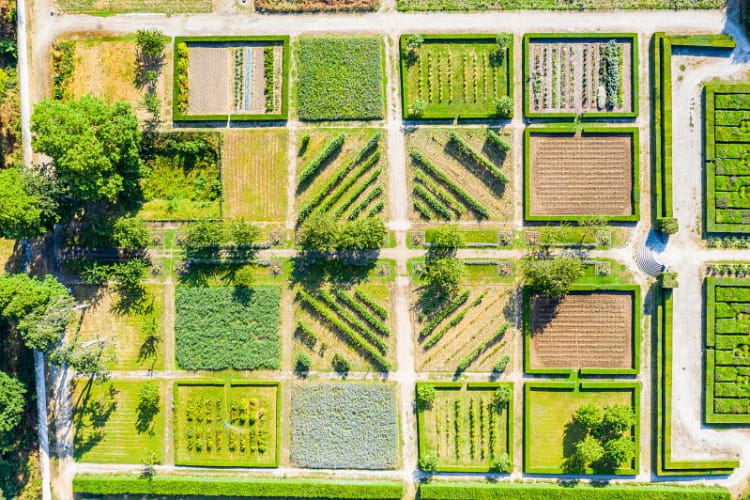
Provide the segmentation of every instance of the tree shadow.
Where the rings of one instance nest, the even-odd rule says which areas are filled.
[[[576,444],[584,439],[587,433],[575,420],[566,423],[563,438],[563,454],[564,458],[563,469],[564,473],[569,474],[581,474],[585,472],[586,464],[581,461],[576,452]]]
[[[496,197],[502,197],[506,189],[506,184],[496,178],[488,171],[475,163],[472,159],[468,158],[453,145],[452,141],[448,141],[444,147],[444,151],[455,159],[490,190]]]
[[[530,333],[532,337],[542,334],[546,328],[556,317],[558,313],[562,302],[562,298],[554,298],[538,294],[532,294],[529,298],[529,313]]]
[[[104,428],[111,417],[117,409],[115,398],[118,392],[111,383],[107,383],[108,387],[96,400],[91,392],[96,382],[92,379],[88,379],[84,388],[73,406],[73,417],[75,424],[74,447],[74,457],[79,459],[94,448],[104,437]]]

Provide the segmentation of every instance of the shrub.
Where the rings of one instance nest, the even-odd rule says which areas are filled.
[[[502,454],[493,461],[491,468],[491,471],[495,473],[507,473],[511,471],[511,464],[509,456],[505,453]]]
[[[160,410],[160,394],[159,387],[156,383],[149,381],[140,386],[138,396],[137,417],[136,428],[139,433],[148,430],[151,426],[153,419]]]
[[[420,457],[418,464],[419,468],[424,472],[432,474],[437,471],[438,463],[438,458],[436,454],[431,453],[424,457]]]
[[[449,304],[436,314],[432,316],[430,320],[422,329],[419,334],[421,338],[426,336],[433,332],[440,322],[442,321],[460,307],[467,301],[470,294],[470,290],[467,290],[459,296],[453,299]]]
[[[465,269],[463,263],[458,259],[454,257],[447,257],[437,259],[429,263],[425,269],[423,276],[430,288],[442,294],[451,294],[455,292],[463,279],[465,274]]]
[[[351,369],[351,365],[350,362],[338,353],[335,353],[332,359],[332,366],[336,372],[343,377],[347,376]]]
[[[136,42],[140,57],[147,63],[161,59],[164,49],[169,38],[164,35],[160,30],[138,30],[136,34]]]
[[[484,342],[480,344],[465,358],[460,363],[457,368],[456,373],[459,374],[465,371],[488,347],[492,345],[505,335],[506,332],[510,326],[510,323],[505,322],[498,330],[495,334]]]
[[[465,239],[463,234],[457,225],[443,225],[431,231],[430,238],[430,242],[433,248],[449,251],[454,251],[464,246],[465,244]]]
[[[312,367],[312,362],[310,358],[307,354],[300,352],[296,354],[295,361],[295,372],[298,374],[305,374],[309,373]]]
[[[469,144],[454,131],[452,131],[449,136],[449,143],[454,147],[458,154],[477,167],[485,169],[497,180],[503,183],[508,183],[510,179],[495,166],[495,165],[473,149]]]
[[[436,396],[436,390],[434,386],[429,384],[417,384],[417,403],[419,408],[424,410],[431,408]]]
[[[302,156],[306,151],[310,141],[310,133],[306,133],[301,137],[300,142],[300,146],[298,152],[298,156]]]
[[[361,289],[357,289],[355,292],[355,297],[368,307],[372,312],[382,320],[386,320],[388,316],[388,311],[381,306],[365,293]]]
[[[189,50],[186,42],[180,42],[175,46],[176,56],[175,69],[176,103],[178,111],[182,113],[186,113],[188,108],[189,92],[188,72],[189,64]]]
[[[677,233],[679,229],[679,224],[677,219],[673,217],[664,217],[657,219],[657,228],[660,232],[671,235]]]
[[[504,138],[491,129],[487,129],[487,134],[490,141],[499,149],[504,152],[510,151],[511,147],[510,143]]]
[[[344,143],[346,135],[343,131],[331,139],[324,147],[320,153],[319,153],[302,168],[299,175],[298,184],[302,186],[306,185],[312,178],[318,174],[322,166],[335,154],[341,149]]]
[[[509,49],[512,43],[512,35],[508,34],[498,34],[496,38],[496,42],[499,51],[504,52]]]
[[[266,112],[273,112],[275,108],[274,97],[274,91],[275,85],[274,80],[275,76],[274,71],[275,51],[273,46],[266,46],[263,51],[264,55],[264,74],[265,86],[264,91]]]
[[[149,245],[150,235],[145,223],[141,218],[128,218],[124,217],[116,220],[113,229],[112,238],[118,247],[131,250],[144,249]]]
[[[412,34],[405,37],[405,46],[408,51],[413,52],[419,49],[424,43],[424,38],[419,34]]]
[[[575,444],[575,454],[577,459],[584,464],[590,464],[599,461],[605,454],[604,448],[600,442],[592,436],[588,435],[583,439],[579,441]]]
[[[421,118],[427,110],[427,104],[424,100],[418,99],[411,104],[409,106],[407,110],[409,118]]]
[[[513,397],[513,391],[512,387],[506,386],[502,386],[497,389],[493,394],[492,402],[494,407],[499,411],[504,410],[512,399]]]
[[[53,76],[54,98],[63,100],[70,97],[69,84],[75,69],[74,57],[75,51],[75,41],[61,41],[54,44],[52,50],[53,66],[54,78]]]
[[[495,107],[496,113],[499,117],[508,118],[512,117],[513,111],[513,99],[509,96],[503,96],[497,99]]]
[[[504,354],[500,359],[493,367],[493,372],[498,374],[504,372],[511,359],[510,354]]]
[[[377,332],[387,336],[390,332],[386,325],[378,318],[362,305],[347,294],[346,291],[340,288],[335,288],[334,293],[337,297],[367,323]]]
[[[677,273],[673,272],[661,272],[658,276],[658,280],[662,288],[667,289],[673,289],[678,287],[678,277]]]

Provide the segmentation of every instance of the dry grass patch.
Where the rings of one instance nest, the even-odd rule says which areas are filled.
[[[234,219],[241,218],[256,221],[282,221],[286,220],[287,200],[287,151],[288,133],[286,129],[273,129],[241,130],[235,129],[224,132],[222,143],[223,216]]]
[[[75,14],[114,15],[112,14],[135,12],[175,13],[198,12],[210,12],[213,7],[213,0],[58,0],[58,4],[65,12]]]

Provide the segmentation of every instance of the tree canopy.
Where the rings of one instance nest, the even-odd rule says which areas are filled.
[[[85,96],[79,99],[64,102],[57,100],[46,100],[39,103],[32,114],[33,143],[35,150],[50,157],[56,179],[63,193],[77,201],[115,201],[122,192],[134,192],[138,187],[137,183],[142,169],[140,154],[141,133],[138,122],[129,104],[118,102],[110,106],[94,96]]]
[[[525,258],[522,269],[524,285],[544,295],[554,298],[560,298],[567,294],[572,284],[583,276],[583,265],[580,259],[573,257],[559,257],[550,259],[543,259]]]
[[[25,401],[24,397],[26,390],[23,384],[18,380],[5,373],[0,371],[0,451],[7,451],[11,445],[12,439],[12,433],[20,422],[23,413]]]
[[[0,237],[12,239],[19,239],[37,236],[46,232],[44,215],[39,198],[31,193],[21,172],[13,168],[0,170]]]

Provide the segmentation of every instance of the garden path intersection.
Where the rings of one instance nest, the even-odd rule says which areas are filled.
[[[728,32],[737,38],[738,47],[730,57],[694,57],[694,66],[683,80],[674,84],[674,201],[680,232],[651,246],[658,261],[679,274],[679,287],[674,292],[674,345],[673,454],[681,460],[740,456],[741,465],[729,478],[689,477],[685,482],[727,485],[737,492],[750,473],[750,433],[747,429],[711,430],[702,423],[702,279],[706,263],[720,261],[750,262],[750,250],[707,249],[701,242],[702,123],[701,84],[708,79],[741,75],[750,70],[747,41],[733,22],[722,11],[512,12],[454,13],[401,13],[393,10],[393,1],[385,1],[379,12],[360,14],[275,15],[237,12],[229,1],[214,13],[179,16],[140,14],[99,17],[59,13],[51,0],[30,1],[29,60],[34,77],[29,79],[20,71],[24,147],[29,143],[29,105],[23,106],[24,98],[36,103],[47,93],[51,75],[49,56],[51,44],[63,34],[89,32],[130,33],[137,29],[158,29],[170,36],[249,35],[299,35],[315,33],[377,34],[386,36],[386,115],[377,125],[385,129],[388,167],[389,229],[395,233],[395,247],[382,249],[380,258],[395,261],[394,308],[397,369],[386,377],[397,384],[401,441],[399,469],[391,471],[317,470],[314,475],[342,479],[384,479],[404,481],[409,499],[416,493],[418,450],[414,404],[416,382],[430,380],[431,374],[417,371],[417,349],[412,322],[412,282],[407,264],[410,259],[423,257],[425,251],[407,246],[410,208],[405,132],[416,125],[402,119],[399,78],[398,40],[402,34],[411,32],[462,33],[513,32],[516,51],[514,97],[517,113],[504,129],[514,132],[512,167],[515,179],[523,179],[523,131],[526,125],[518,104],[522,101],[521,43],[523,34],[533,32],[638,32],[640,89],[638,117],[630,123],[640,130],[641,194],[650,192],[650,151],[649,40],[658,31],[679,33]],[[52,382],[57,452],[61,459],[53,485],[59,498],[72,498],[72,477],[81,472],[134,472],[142,470],[142,465],[76,463],[72,456],[72,411],[70,407],[70,373],[56,373]],[[618,248],[586,251],[587,258],[610,258],[626,266],[644,291],[653,283],[638,267],[634,256],[650,235],[650,197],[642,194],[640,201],[641,221],[631,225],[628,240]],[[657,481],[652,465],[653,424],[652,363],[644,361],[636,380],[642,383],[639,481]],[[307,477],[311,471],[293,466],[272,469],[227,471],[215,468],[217,475],[257,477]],[[463,259],[521,259],[526,250],[462,249],[456,255]],[[518,230],[524,228],[522,182],[515,183],[512,227]],[[286,227],[293,230],[296,180],[292,168],[284,195],[288,197]],[[517,369],[506,380],[515,384],[515,408],[523,407],[523,382],[534,379]],[[292,118],[285,124],[290,133],[288,162],[295,162],[300,122]],[[172,362],[158,375],[167,381],[205,377],[176,370]],[[178,470],[213,470],[174,465],[173,453],[168,448],[164,464],[155,467],[161,473]],[[292,258],[298,253],[290,249],[260,250],[259,259]],[[152,376],[148,371],[113,371],[116,380],[144,380]],[[651,360],[650,335],[644,333],[641,358]],[[298,379],[292,371],[281,371],[273,378],[284,383]],[[351,380],[380,378],[370,373],[355,372],[348,375]],[[465,380],[486,381],[487,373],[463,374]],[[170,279],[164,286],[169,298],[174,296],[175,285]],[[513,463],[521,463],[522,447],[516,445]],[[676,66],[692,56],[675,55],[672,66]],[[334,373],[318,373],[316,379],[337,379]],[[453,473],[454,478],[477,478],[477,474]],[[174,322],[175,308],[167,308],[167,322]],[[511,479],[524,477],[517,465]],[[512,356],[522,360],[520,347]],[[485,128],[486,123],[466,125]]]

